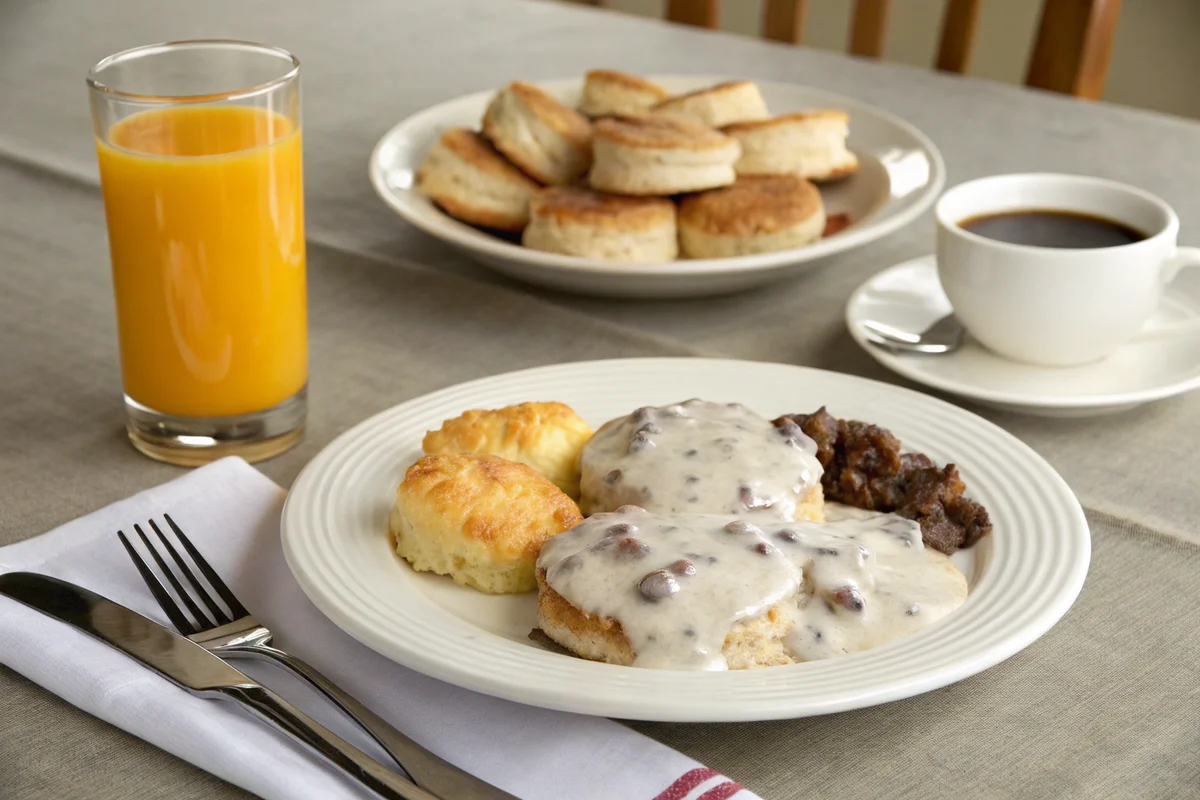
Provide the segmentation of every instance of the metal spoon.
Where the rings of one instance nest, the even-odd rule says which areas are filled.
[[[859,323],[866,332],[868,340],[877,345],[906,353],[932,354],[945,354],[955,351],[961,346],[966,330],[962,323],[951,313],[939,319],[920,333],[911,333],[874,320],[864,320]]]
[[[899,352],[930,355],[947,354],[955,351],[962,345],[966,331],[965,326],[952,313],[940,318],[920,333],[911,333],[874,320],[862,320],[860,324],[867,334],[867,339],[876,345]],[[1130,341],[1142,341],[1174,337],[1184,332],[1200,332],[1200,318],[1192,318],[1161,325],[1139,332]]]

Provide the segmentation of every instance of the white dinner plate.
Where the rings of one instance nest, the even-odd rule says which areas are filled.
[[[853,99],[797,85],[764,81],[757,83],[774,115],[816,108],[838,108],[850,113],[849,146],[860,158],[861,169],[855,175],[821,188],[828,213],[849,212],[853,224],[844,231],[799,249],[732,258],[683,260],[656,264],[634,264],[581,258],[532,250],[501,239],[453,219],[414,190],[414,175],[426,153],[446,129],[463,126],[477,129],[494,89],[453,99],[406,118],[386,134],[376,146],[369,162],[370,179],[382,199],[409,223],[464,252],[469,257],[500,272],[534,284],[581,294],[634,298],[703,296],[746,289],[795,274],[840,253],[870,243],[912,221],[931,204],[945,183],[945,163],[933,143],[913,126],[886,112]],[[730,79],[722,76],[659,76],[649,77],[673,93],[701,88]],[[578,105],[582,78],[537,83],[572,107]]]
[[[444,681],[516,702],[579,713],[661,721],[737,721],[800,717],[854,709],[920,694],[982,671],[1026,647],[1053,626],[1072,604],[1084,581],[1090,559],[1090,537],[1084,514],[1068,486],[1040,456],[1002,429],[962,409],[912,391],[841,374],[784,365],[726,360],[663,358],[572,363],[505,374],[444,389],[380,413],[338,437],[305,468],[291,489],[283,512],[282,535],[287,562],[305,592],[331,620],[361,642],[405,666]],[[958,465],[971,495],[986,506],[994,523],[994,534],[953,557],[971,586],[966,603],[944,620],[912,636],[871,650],[823,661],[750,670],[714,672],[645,669],[591,662],[541,649],[527,638],[536,621],[534,594],[489,596],[457,584],[447,577],[414,571],[391,551],[387,529],[390,506],[405,469],[420,457],[423,433],[470,408],[492,408],[529,400],[559,400],[571,405],[594,426],[644,405],[666,404],[692,397],[745,404],[767,417],[828,407],[832,414],[871,421],[890,428],[910,448]]]
[[[999,356],[967,336],[963,346],[952,354],[929,356],[896,353],[871,343],[859,322],[869,319],[908,331],[920,331],[952,309],[938,279],[935,257],[926,256],[890,267],[871,277],[850,296],[845,313],[847,327],[853,338],[882,365],[913,381],[999,409],[1044,417],[1087,417],[1124,411],[1143,403],[1174,396],[1200,387],[1200,298],[1181,279],[1166,287],[1161,305],[1146,326],[1147,332],[1158,328],[1162,333],[1126,344],[1111,356],[1097,363],[1073,368],[1052,368],[1024,364]]]

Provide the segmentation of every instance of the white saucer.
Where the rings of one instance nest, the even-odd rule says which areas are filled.
[[[952,354],[932,356],[894,353],[869,342],[859,322],[869,318],[904,330],[919,331],[952,309],[938,281],[935,258],[931,255],[896,265],[873,276],[853,293],[846,307],[846,324],[853,338],[882,365],[913,381],[999,409],[1046,417],[1084,417],[1124,411],[1146,402],[1184,393],[1200,386],[1200,333],[1188,332],[1129,343],[1103,362],[1075,368],[1047,368],[1017,363],[995,354],[968,336],[964,346]],[[1161,306],[1146,327],[1169,325],[1200,318],[1200,298],[1177,283],[1167,288]]]

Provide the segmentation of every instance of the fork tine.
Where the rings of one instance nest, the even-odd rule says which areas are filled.
[[[174,626],[185,636],[198,632],[198,628],[184,615],[169,593],[143,559],[130,543],[123,531],[118,531],[118,536],[139,572],[144,582]]]
[[[211,597],[207,591],[175,548],[152,519],[149,524],[161,541],[188,581],[192,586],[219,626],[233,621]]]
[[[173,521],[169,515],[164,513],[164,518],[172,529],[197,566],[228,607],[235,617],[250,616],[249,611],[243,606],[184,534],[177,524]]]
[[[139,525],[135,524],[134,529],[141,539],[158,566],[188,610],[192,614],[200,629],[208,628],[210,621],[186,591]]]

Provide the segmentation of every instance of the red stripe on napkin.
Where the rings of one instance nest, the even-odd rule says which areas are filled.
[[[652,800],[682,800],[695,788],[706,781],[719,775],[718,771],[708,768],[696,768],[686,773],[678,779],[665,790]]]
[[[745,788],[732,780],[708,790],[696,800],[725,800]]]

